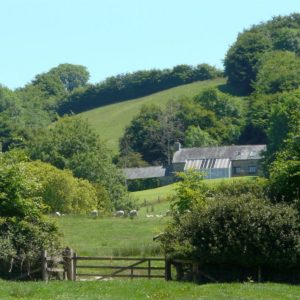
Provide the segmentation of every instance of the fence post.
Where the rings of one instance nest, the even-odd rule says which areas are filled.
[[[42,277],[43,281],[48,282],[48,278],[47,263],[47,252],[46,250],[42,250],[42,256],[41,254],[42,264]]]
[[[152,278],[151,277],[151,261],[149,258],[148,263],[148,279]]]
[[[67,247],[63,252],[64,260],[66,265],[67,279],[68,280],[72,281],[74,277],[73,273],[74,269],[73,260],[73,250]]]
[[[73,261],[73,281],[76,281],[77,267],[77,254],[76,251],[73,255],[73,259],[72,257]]]
[[[168,258],[166,258],[165,261],[165,280],[168,281],[172,279],[171,272],[171,260]]]
[[[198,263],[194,262],[192,264],[192,268],[193,282],[197,282],[198,272]]]
[[[258,266],[258,282],[261,283],[262,279],[261,268],[262,267]]]

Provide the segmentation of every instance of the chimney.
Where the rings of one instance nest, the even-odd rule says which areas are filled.
[[[177,141],[176,143],[175,141],[174,147],[174,151],[177,151],[181,150],[181,145],[179,141]]]

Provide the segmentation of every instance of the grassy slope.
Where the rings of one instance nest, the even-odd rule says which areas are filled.
[[[204,87],[224,85],[226,79],[216,79],[214,80],[202,81],[180,86],[160,92],[144,97],[126,101],[113,104],[94,109],[80,114],[84,118],[88,119],[90,123],[96,130],[102,138],[114,152],[118,152],[118,140],[122,135],[126,126],[127,126],[135,115],[137,115],[141,107],[145,104],[156,104],[162,106],[166,104],[170,100],[179,98],[183,96],[196,96]]]
[[[141,299],[209,299],[237,299],[252,300],[256,299],[273,300],[289,300],[300,299],[300,287],[284,284],[249,284],[245,283],[219,284],[212,284],[198,285],[190,283],[174,282],[167,282],[163,280],[140,280],[136,279],[132,281],[126,280],[121,280],[86,282],[51,282],[47,284],[43,282],[14,282],[0,281],[0,299],[30,299],[34,300],[39,299],[77,299],[86,300],[103,299],[107,300],[112,299],[130,299],[134,300]]]
[[[163,198],[175,192],[175,184],[164,187],[132,193],[135,198],[139,198],[139,203],[142,204],[146,198],[148,206],[141,207],[138,218],[132,220],[129,218],[124,218],[106,217],[95,219],[85,216],[65,216],[61,218],[55,218],[64,236],[64,246],[69,246],[75,249],[81,255],[118,256],[149,256],[161,255],[157,242],[153,242],[153,236],[163,231],[165,226],[168,221],[168,217],[158,217],[155,215],[164,215],[169,208],[169,202]],[[217,179],[205,181],[210,185],[218,184],[222,180]],[[248,178],[236,178],[226,179],[231,181],[240,180],[251,180],[252,176]],[[145,215],[154,215],[150,218]]]
[[[144,199],[146,199],[148,203],[149,202],[156,202],[158,198],[163,198],[169,195],[170,195],[174,194],[176,185],[176,183],[165,186],[153,189],[145,190],[141,191],[133,192],[131,194],[134,198],[138,199],[139,203],[143,203]],[[249,177],[235,177],[228,179],[216,179],[204,180],[209,186],[217,184],[225,180],[236,181],[251,180],[256,177],[247,176]]]

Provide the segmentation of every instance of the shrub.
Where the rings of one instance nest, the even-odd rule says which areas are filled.
[[[292,267],[299,266],[299,248],[300,230],[299,217],[297,211],[290,207],[284,204],[273,205],[266,200],[257,199],[249,195],[239,198],[226,198],[210,201],[208,205],[195,207],[191,212],[182,215],[180,222],[173,222],[167,229],[162,241],[167,255],[178,258],[197,259],[201,264],[212,265],[227,265],[243,267]]]
[[[55,224],[42,215],[45,207],[41,198],[36,196],[41,187],[35,177],[29,176],[25,170],[24,156],[17,152],[0,154],[0,257],[0,276],[8,277],[8,274],[27,273],[39,263],[39,255],[42,249],[48,249],[50,253],[59,247],[58,230]]]
[[[208,195],[212,197],[223,197],[221,196],[230,197],[238,197],[246,194],[250,194],[258,198],[264,198],[265,194],[267,183],[266,179],[260,178],[238,178],[238,180],[223,180],[213,185],[209,185],[209,191]]]

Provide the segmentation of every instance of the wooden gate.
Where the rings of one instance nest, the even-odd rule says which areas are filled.
[[[166,278],[165,272],[166,266],[164,258],[143,258],[121,257],[94,257],[78,256],[74,255],[74,280],[81,277],[93,277],[98,280],[102,280],[106,278],[120,277],[131,278],[131,279],[136,278]]]
[[[171,280],[171,262],[163,258],[146,258],[124,257],[101,257],[77,256],[72,249],[67,248],[63,251],[61,256],[56,258],[54,264],[54,258],[47,255],[47,251],[42,251],[42,277],[44,281],[48,281],[50,277],[53,277],[53,274],[61,273],[63,274],[62,278],[65,280],[70,280],[74,281],[78,279],[85,279],[89,278],[93,280],[101,280],[112,277],[139,278],[164,278],[167,280]],[[63,265],[60,269],[57,265]]]

